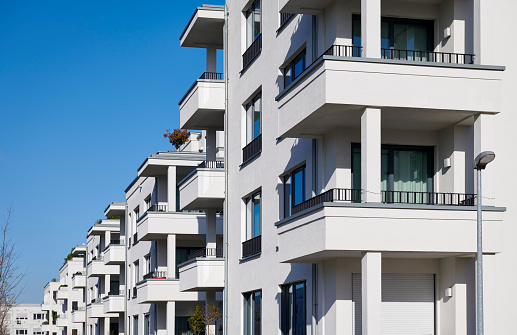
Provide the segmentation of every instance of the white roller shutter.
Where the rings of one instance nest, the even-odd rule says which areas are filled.
[[[382,274],[382,335],[431,335],[435,334],[435,309],[434,274]],[[361,322],[361,301],[362,297],[361,292],[361,274],[353,274],[353,279],[352,296],[354,305],[353,312],[354,327],[355,335],[362,335]]]

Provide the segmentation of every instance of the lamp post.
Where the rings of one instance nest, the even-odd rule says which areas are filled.
[[[484,335],[483,310],[483,276],[482,243],[482,203],[481,180],[481,170],[485,169],[486,165],[493,161],[495,158],[495,153],[491,151],[483,151],[474,159],[474,167],[477,171],[477,251],[476,260],[477,268],[476,279],[477,283],[476,292],[476,299],[477,335]]]

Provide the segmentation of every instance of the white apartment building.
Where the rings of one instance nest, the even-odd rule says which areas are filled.
[[[59,327],[57,325],[57,319],[58,313],[61,309],[61,300],[58,304],[57,296],[57,292],[59,288],[60,284],[56,279],[54,279],[47,283],[44,288],[44,297],[43,302],[41,305],[42,312],[46,313],[45,320],[42,325],[42,329],[45,335],[58,335],[58,331],[60,335]]]
[[[124,241],[120,234],[125,208],[125,203],[111,203],[105,211],[107,218],[99,220],[89,229],[87,237],[86,291],[85,296],[86,306],[85,323],[88,335],[117,334],[124,328],[120,324],[124,320],[118,316],[124,313],[124,298],[123,293],[125,289],[123,277],[124,271],[123,267],[125,259],[124,250]]]
[[[498,157],[483,172],[484,325],[487,334],[513,334],[517,288],[513,283],[517,253],[515,211],[510,202],[512,155],[516,118],[513,108],[516,83],[513,57],[515,46],[501,37],[517,29],[511,16],[517,7],[513,1],[447,0],[359,0],[309,1],[305,0],[253,1],[228,0],[228,56],[227,157],[228,188],[226,213],[228,221],[228,295],[227,334],[474,334],[476,325],[476,180],[472,162],[481,151],[492,150]]]
[[[42,304],[19,304],[10,309],[7,315],[8,329],[8,335],[45,335],[43,328],[43,324],[46,320],[46,313],[42,311]]]

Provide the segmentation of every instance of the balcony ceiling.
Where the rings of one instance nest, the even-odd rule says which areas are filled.
[[[180,38],[180,45],[183,47],[193,47],[200,48],[215,47],[218,49],[223,49],[223,37],[224,15],[224,6],[200,6],[196,10]]]
[[[280,0],[279,4],[280,12],[286,13],[301,14],[319,15],[334,1],[330,0],[323,0],[319,1],[309,0]],[[437,4],[443,2],[443,0],[381,0],[381,2],[394,2],[405,3],[428,4]]]

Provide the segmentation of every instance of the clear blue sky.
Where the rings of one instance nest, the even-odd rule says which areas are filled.
[[[14,210],[11,234],[21,255],[20,267],[27,270],[27,287],[19,303],[41,303],[44,285],[52,278],[58,278],[63,259],[74,245],[85,243],[87,230],[97,219],[103,217],[103,210],[111,201],[124,201],[124,190],[136,175],[136,170],[147,156],[158,151],[172,150],[171,146],[162,136],[165,129],[179,127],[179,109],[177,103],[196,78],[205,70],[205,50],[180,48],[179,37],[195,9],[202,1],[69,1],[28,1],[0,0],[0,174],[3,180],[0,195],[0,209],[2,216],[10,205]],[[223,4],[221,0],[208,3]]]

